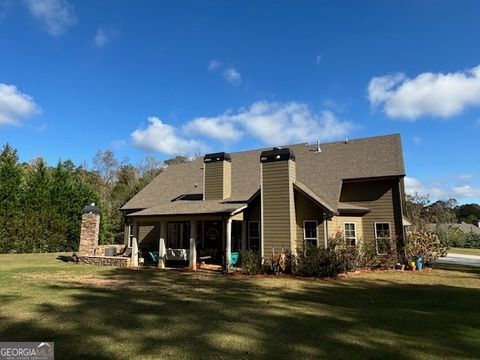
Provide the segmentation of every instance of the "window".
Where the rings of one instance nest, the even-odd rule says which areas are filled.
[[[260,248],[260,223],[257,221],[249,221],[248,224],[248,246],[250,250],[258,251]]]
[[[128,243],[127,245],[130,249],[132,246],[134,234],[134,225],[132,224],[128,226]]]
[[[318,246],[318,241],[317,230],[318,222],[315,220],[305,220],[304,223],[304,240],[306,244],[309,244],[316,247]]]
[[[345,222],[344,225],[344,232],[346,243],[351,246],[356,246],[357,241],[356,232],[356,224],[352,222]]]
[[[390,227],[390,223],[375,223],[375,229],[376,249],[378,255],[384,255],[390,253],[391,249],[391,240]]]

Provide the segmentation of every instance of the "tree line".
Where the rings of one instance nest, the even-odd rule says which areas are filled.
[[[412,224],[412,228],[416,230],[433,232],[437,235],[445,246],[461,247],[480,248],[480,235],[473,232],[463,232],[456,226],[451,225],[462,222],[470,223],[480,219],[480,205],[475,203],[459,205],[457,199],[441,200],[432,203],[427,196],[422,196],[416,193],[407,195],[405,215]]]
[[[0,253],[15,252],[45,252],[74,251],[78,249],[82,208],[93,201],[101,208],[100,244],[123,243],[124,218],[119,208],[161,172],[165,165],[188,161],[185,157],[180,156],[161,162],[151,156],[147,156],[137,164],[132,164],[127,160],[119,161],[111,150],[98,151],[94,158],[92,168],[86,164],[76,165],[70,160],[60,161],[54,166],[49,166],[44,159],[38,158],[28,162],[20,162],[17,150],[6,143],[0,153]]]

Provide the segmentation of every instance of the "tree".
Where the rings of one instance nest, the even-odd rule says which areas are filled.
[[[470,203],[472,204],[466,204],[458,206],[456,206],[454,210],[459,221],[463,221],[469,223],[473,221],[473,220],[480,219],[480,205],[478,204]]]
[[[428,223],[428,219],[425,213],[425,209],[429,202],[428,196],[418,195],[420,194],[416,193],[406,195],[406,201],[405,214],[406,216],[412,224],[413,227],[417,229],[424,229],[427,223]]]

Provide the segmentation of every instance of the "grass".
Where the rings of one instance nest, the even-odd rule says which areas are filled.
[[[472,248],[456,248],[452,247],[448,249],[448,253],[458,254],[467,255],[476,255],[480,256],[480,249]]]
[[[282,359],[317,358],[336,359],[437,359],[441,358],[462,359],[477,358],[480,353],[480,269],[448,266],[428,272],[375,272],[358,274],[337,280],[309,280],[286,277],[261,277],[225,276],[215,273],[193,273],[153,269],[139,270],[85,266],[58,261],[53,254],[16,255],[0,255],[0,341],[55,341],[56,359],[261,359],[265,358]]]

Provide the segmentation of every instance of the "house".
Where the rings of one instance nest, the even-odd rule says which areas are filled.
[[[436,231],[438,227],[444,227],[458,230],[465,234],[467,234],[471,233],[476,235],[480,235],[480,228],[477,224],[478,224],[478,221],[474,222],[473,224],[464,222],[463,221],[459,223],[431,223],[426,226],[427,230],[435,232]]]
[[[376,241],[387,238],[399,247],[403,244],[404,230],[403,215],[404,201],[404,167],[400,134],[312,145],[302,144],[240,152],[207,154],[190,162],[169,166],[121,208],[126,217],[125,243],[129,248],[137,244],[140,252],[160,251],[159,267],[163,267],[169,256],[176,256],[170,249],[183,249],[183,257],[189,259],[190,268],[195,269],[197,257],[208,255],[219,259],[222,255],[230,262],[230,252],[245,249],[257,250],[264,259],[269,259],[274,252],[295,251],[306,243],[320,247],[328,247],[329,238],[341,230],[353,246],[361,241]]]

